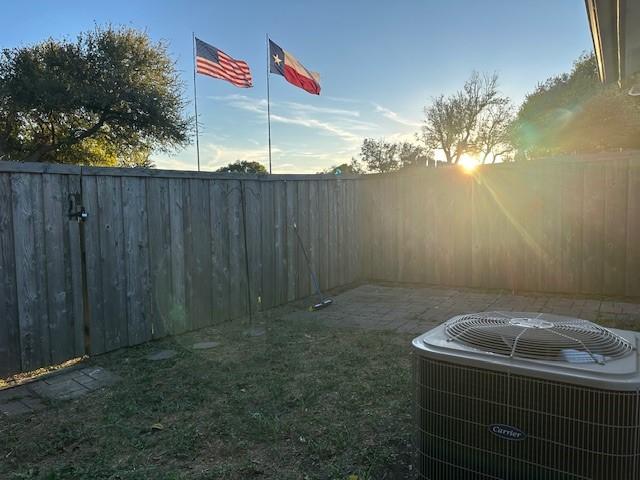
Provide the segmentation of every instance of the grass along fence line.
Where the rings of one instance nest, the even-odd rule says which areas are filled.
[[[269,319],[265,336],[251,337],[244,334],[245,324],[234,322],[106,354],[92,360],[123,379],[102,393],[60,403],[33,416],[18,416],[0,425],[0,477],[10,479],[92,480],[121,479],[228,479],[277,478],[281,480],[347,479],[372,480],[414,478],[411,463],[412,429],[410,335],[324,327],[319,321],[287,321],[277,317]],[[179,355],[163,362],[150,362],[144,357],[151,351],[166,348],[176,349]],[[189,346],[203,339],[218,341],[219,345],[212,350],[196,351]]]

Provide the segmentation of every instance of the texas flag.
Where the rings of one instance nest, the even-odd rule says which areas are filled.
[[[301,88],[310,93],[318,95],[320,94],[319,74],[308,70],[292,55],[277,45],[273,41],[269,40],[270,60],[270,72],[281,75],[290,83]]]

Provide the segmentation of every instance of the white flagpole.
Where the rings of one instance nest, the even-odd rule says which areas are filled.
[[[267,102],[268,124],[268,143],[269,165],[269,173],[272,174],[272,164],[271,141],[270,113],[270,59],[269,38],[267,32],[266,37],[267,59]]]
[[[192,32],[193,42],[193,72],[194,94],[194,105],[195,109],[196,129],[196,135],[197,157],[197,168],[200,172],[200,164],[199,141],[198,118],[197,100],[196,77],[196,53],[195,34],[196,33]]]

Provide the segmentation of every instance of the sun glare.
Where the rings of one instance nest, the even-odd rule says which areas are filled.
[[[469,155],[462,155],[458,162],[458,163],[463,169],[467,173],[471,173],[477,168],[480,163],[477,159]]]

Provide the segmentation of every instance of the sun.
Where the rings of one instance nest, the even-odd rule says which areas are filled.
[[[472,173],[480,164],[479,160],[472,156],[467,154],[463,154],[459,159],[458,163],[466,173]]]

